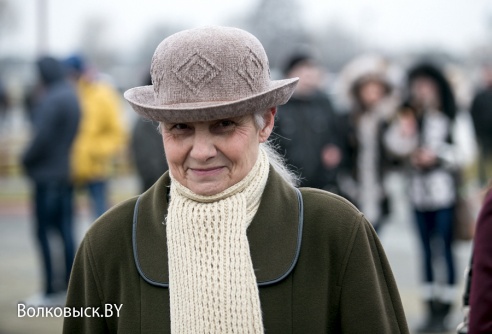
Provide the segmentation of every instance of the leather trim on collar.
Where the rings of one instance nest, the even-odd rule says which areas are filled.
[[[261,201],[258,211],[248,229],[247,234],[250,245],[250,250],[258,286],[266,286],[278,283],[287,277],[293,270],[297,262],[301,247],[303,224],[303,202],[301,192],[296,188],[290,187],[270,166],[270,174]],[[167,199],[166,195],[170,180],[167,172],[150,190],[139,196],[135,205],[132,229],[132,241],[134,261],[139,275],[148,283],[155,286],[167,288],[169,284],[166,229],[163,219],[167,213]]]
[[[298,226],[297,241],[297,245],[295,250],[295,254],[289,267],[283,274],[278,277],[274,279],[262,281],[257,282],[258,286],[266,286],[278,283],[287,277],[292,271],[296,265],[299,257],[301,246],[303,226],[303,218],[304,216],[302,195],[299,189],[295,188],[298,201]]]
[[[132,242],[134,259],[138,272],[143,279],[148,283],[152,285],[168,288],[170,283],[167,283],[156,281],[148,277],[143,270],[140,264],[138,253],[137,236],[137,226],[138,220],[139,206],[142,195],[140,195],[137,200],[135,206],[134,211],[132,231]]]

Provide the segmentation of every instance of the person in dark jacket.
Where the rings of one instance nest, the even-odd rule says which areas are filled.
[[[3,130],[4,125],[7,118],[8,109],[10,104],[9,97],[7,90],[1,78],[0,79],[0,130]]]
[[[492,183],[491,183],[477,221],[474,243],[470,292],[469,332],[469,334],[488,333],[492,333],[492,232]]]
[[[26,173],[33,185],[33,202],[36,226],[35,230],[43,266],[44,285],[40,303],[48,302],[59,290],[66,290],[66,285],[57,286],[56,282],[60,281],[55,273],[51,253],[51,245],[49,235],[52,229],[59,234],[63,242],[65,261],[65,273],[61,282],[68,283],[70,273],[75,253],[75,248],[72,227],[72,189],[70,181],[70,169],[69,164],[71,147],[78,128],[80,113],[79,103],[74,90],[65,79],[63,67],[59,61],[51,57],[42,57],[37,62],[39,76],[43,89],[43,94],[35,104],[32,112],[33,130],[33,136],[22,157],[22,163]]]
[[[158,131],[158,123],[141,117],[138,117],[133,128],[131,142],[131,150],[135,166],[140,180],[141,192],[143,192],[150,188],[164,173],[168,168],[166,159],[164,153],[164,149],[161,136]],[[145,83],[147,85],[152,85],[150,74]]]
[[[279,152],[285,156],[287,163],[297,169],[301,176],[301,186],[323,189],[338,193],[337,176],[338,166],[341,159],[339,146],[338,117],[334,111],[332,104],[328,96],[321,90],[322,70],[314,58],[306,54],[296,54],[291,57],[283,72],[287,78],[300,77],[299,84],[289,102],[279,108],[281,111],[278,116],[275,132],[278,138]]]
[[[136,121],[132,132],[131,145],[131,149],[134,162],[140,182],[141,192],[143,192],[150,188],[164,173],[168,169],[163,147],[162,138],[158,132],[158,123],[139,117]]]
[[[485,87],[475,95],[474,99],[473,99],[470,111],[474,126],[479,149],[478,174],[481,185],[484,186],[488,180],[492,178],[492,64],[483,69]]]

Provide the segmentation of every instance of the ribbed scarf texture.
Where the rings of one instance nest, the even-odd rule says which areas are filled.
[[[267,181],[269,169],[268,157],[264,151],[260,149],[258,159],[254,166],[244,179],[219,194],[208,196],[197,195],[171,177],[171,195],[166,226],[169,262],[169,282],[171,317],[171,330],[172,334],[185,333],[264,333],[263,329],[260,300],[246,232],[248,227],[257,211],[260,203],[260,199]]]

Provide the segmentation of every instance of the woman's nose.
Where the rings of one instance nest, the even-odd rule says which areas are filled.
[[[214,141],[213,136],[209,133],[200,131],[200,132],[195,133],[195,137],[193,142],[193,146],[190,152],[190,157],[196,161],[205,162],[216,156],[217,152]]]

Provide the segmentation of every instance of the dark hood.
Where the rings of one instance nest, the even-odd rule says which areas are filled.
[[[53,84],[63,80],[65,75],[63,66],[59,61],[54,58],[50,57],[42,57],[37,60],[37,64],[40,76],[40,79],[43,84],[49,86]]]
[[[413,80],[420,77],[428,78],[434,81],[438,88],[442,111],[452,120],[455,118],[457,111],[457,106],[456,101],[451,84],[440,67],[430,62],[426,62],[424,61],[411,68],[408,73],[407,84],[409,88]]]

